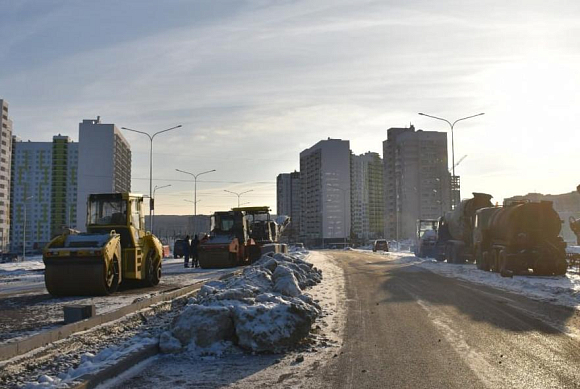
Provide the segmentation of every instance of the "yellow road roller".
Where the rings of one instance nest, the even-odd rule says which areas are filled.
[[[161,276],[162,244],[155,236],[145,230],[143,212],[143,196],[129,193],[89,194],[87,208],[87,233],[78,233],[69,230],[54,238],[43,250],[43,259],[45,266],[45,284],[48,291],[52,296],[107,295],[115,292],[122,282],[136,280],[138,284],[145,286],[154,286],[158,284]]]

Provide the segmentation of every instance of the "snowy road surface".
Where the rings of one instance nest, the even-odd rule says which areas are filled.
[[[34,257],[24,262],[20,262],[0,264],[0,325],[0,343],[26,336],[63,324],[63,306],[71,304],[95,304],[97,314],[109,312],[130,304],[137,299],[149,297],[170,289],[190,285],[197,282],[215,278],[224,273],[230,272],[234,269],[192,269],[183,267],[183,259],[166,259],[163,263],[163,274],[159,285],[151,288],[123,288],[112,296],[102,297],[78,297],[54,298],[47,293],[44,284],[44,265],[41,257]]]
[[[346,276],[347,320],[342,353],[318,372],[326,381],[317,387],[340,388],[576,388],[580,385],[580,318],[577,310],[568,307],[556,306],[505,291],[435,274],[410,261],[402,261],[399,255],[384,255],[352,251],[328,252],[342,267]],[[454,265],[438,264],[449,267]]]

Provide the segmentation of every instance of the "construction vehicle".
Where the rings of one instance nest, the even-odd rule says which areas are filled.
[[[576,236],[577,240],[577,244],[580,245],[580,218],[574,218],[574,216],[570,216],[569,219],[569,224],[570,228],[572,231]],[[579,194],[580,192],[580,185],[578,185],[576,189]]]
[[[162,243],[153,235],[145,230],[142,210],[143,196],[127,193],[89,194],[87,209],[87,233],[79,233],[69,230],[54,238],[43,250],[43,259],[45,266],[45,284],[49,293],[54,296],[89,295],[107,295],[115,292],[121,283],[137,279],[141,285],[154,286],[160,282],[161,273]]]
[[[435,246],[437,238],[437,227],[438,219],[419,219],[417,222],[416,242],[412,250],[416,256],[422,258],[431,257],[435,257]]]
[[[243,212],[235,210],[215,212],[211,218],[211,229],[210,236],[201,239],[198,248],[198,259],[201,268],[225,268],[250,264],[253,259],[259,258],[260,254],[260,249],[253,239],[250,238],[248,223]]]
[[[271,219],[270,208],[266,206],[257,206],[255,207],[242,207],[234,208],[233,211],[242,211],[248,223],[250,238],[254,240],[256,244],[260,247],[262,255],[268,252],[283,253],[288,253],[287,245],[279,243],[282,233],[290,223],[290,217],[286,216],[279,216],[276,221]]]
[[[562,275],[566,273],[567,267],[565,243],[559,235],[562,222],[557,212],[553,209],[552,202],[548,201],[534,202],[516,201],[501,207],[482,208],[478,210],[475,215],[473,239],[477,267],[482,270],[498,272],[507,275],[523,273],[527,274],[531,268],[534,275]]]
[[[473,192],[473,198],[462,200],[456,208],[452,211],[447,212],[438,220],[438,230],[436,246],[436,259],[439,261],[447,260],[448,263],[461,264],[475,259],[475,254],[473,244],[473,232],[474,220],[476,211],[482,208],[493,207],[491,200],[492,196],[488,194]]]
[[[271,219],[268,207],[238,207],[229,211],[215,212],[211,220],[211,232],[209,238],[201,240],[198,249],[198,257],[201,268],[221,268],[238,266],[250,264],[267,252],[287,253],[287,245],[278,243],[281,233],[289,223],[288,216],[281,224]]]

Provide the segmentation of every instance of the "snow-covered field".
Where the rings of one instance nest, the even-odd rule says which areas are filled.
[[[456,278],[491,287],[505,290],[519,294],[538,300],[580,309],[580,275],[577,271],[569,269],[565,276],[530,276],[516,275],[512,278],[502,278],[500,274],[478,270],[474,264],[465,264],[461,265],[438,262],[433,259],[421,259],[408,252],[391,252],[387,253],[371,253],[375,255],[387,255],[393,258],[396,263],[411,264],[446,277]]]

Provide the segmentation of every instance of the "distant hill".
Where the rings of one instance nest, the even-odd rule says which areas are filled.
[[[544,195],[540,193],[529,193],[525,195],[519,195],[504,199],[504,201],[520,200],[539,201],[552,201],[554,208],[558,213],[563,221],[562,230],[560,235],[562,236],[564,240],[570,243],[576,243],[576,237],[570,229],[568,220],[571,215],[579,219],[580,215],[580,194],[575,191],[567,193],[554,195],[550,194]]]

